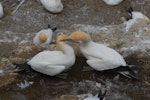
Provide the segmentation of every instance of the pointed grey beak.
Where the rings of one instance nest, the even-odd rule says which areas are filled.
[[[74,43],[78,44],[80,42],[70,39],[71,38],[67,38],[60,41],[62,41],[71,42],[69,43]]]

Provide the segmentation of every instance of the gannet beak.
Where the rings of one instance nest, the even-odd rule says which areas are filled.
[[[76,44],[80,43],[80,42],[70,39],[71,38],[67,38],[60,41],[64,41],[72,43],[76,43]]]

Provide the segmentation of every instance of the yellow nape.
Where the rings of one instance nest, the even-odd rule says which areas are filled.
[[[40,41],[43,43],[47,41],[47,37],[45,33],[40,33],[39,36]]]
[[[90,35],[84,32],[80,31],[75,31],[74,33],[73,31],[69,37],[74,40],[81,41],[87,41],[91,40],[91,39]]]
[[[68,37],[70,35],[66,34],[62,34],[60,35],[59,35],[57,39],[57,43],[58,43],[62,40]]]

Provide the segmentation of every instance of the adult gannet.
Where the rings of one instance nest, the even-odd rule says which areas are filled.
[[[45,8],[47,10],[53,13],[58,13],[62,11],[63,9],[63,5],[61,1],[62,0],[40,0],[42,4]]]
[[[76,32],[71,33],[71,35],[67,38],[62,41],[74,41],[78,42],[80,49],[82,53],[87,60],[88,61],[86,61],[88,65],[92,67],[94,69],[98,71],[105,71],[116,72],[116,68],[117,70],[117,72],[121,74],[130,78],[136,78],[136,76],[135,74],[126,63],[123,57],[116,51],[110,48],[98,43],[93,42],[91,39],[90,35],[84,32],[80,31],[76,31]]]
[[[134,11],[132,7],[128,7],[130,8],[126,8],[126,9],[132,18],[133,19],[142,19],[149,20],[149,18],[147,16],[140,12],[136,11]]]
[[[42,47],[46,46],[50,44],[52,40],[53,32],[57,29],[55,28],[51,29],[50,25],[48,25],[48,29],[43,29],[37,33],[33,40],[33,43],[36,45],[42,46]]]
[[[60,40],[62,40],[68,36],[67,34],[63,34],[61,35],[57,38],[57,39],[56,43],[58,47],[61,50],[59,51],[45,51],[41,52],[36,55],[30,60],[27,63],[32,69],[36,71],[47,75],[54,76],[60,73],[74,65],[75,61],[75,56],[73,48],[67,44],[63,41]],[[17,66],[15,67],[20,67],[18,68],[22,70],[16,71],[19,72],[25,70],[26,70],[26,68],[20,68],[22,66],[18,64],[14,64]],[[27,70],[28,69],[30,68],[27,68]]]
[[[3,7],[2,3],[0,1],[0,18],[2,18],[4,14]]]
[[[108,5],[116,5],[120,4],[123,0],[102,0]]]
[[[137,22],[140,22],[142,20],[149,20],[149,18],[145,15],[140,12],[136,11],[133,10],[132,7],[128,7],[130,8],[126,8],[126,9],[131,17],[132,18],[127,21],[123,23],[126,25],[126,31],[127,31],[133,26],[140,23]]]

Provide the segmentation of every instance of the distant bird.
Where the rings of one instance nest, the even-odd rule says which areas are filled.
[[[76,43],[78,42],[80,49],[82,53],[87,60],[86,63],[94,69],[98,71],[115,72],[117,72],[129,78],[131,78],[138,79],[136,75],[132,69],[127,65],[123,57],[116,51],[110,48],[98,43],[92,41],[90,35],[84,32],[80,31],[76,31],[76,32],[71,33],[71,35],[67,38],[62,41],[71,41],[69,42],[75,41]]]
[[[63,5],[61,1],[62,0],[40,0],[42,4],[45,8],[47,10],[52,13],[60,13],[63,9]]]
[[[128,7],[130,8],[125,8],[128,12],[132,19],[142,19],[149,20],[149,18],[145,15],[140,12],[136,11],[134,11],[132,7]]]
[[[2,18],[4,14],[3,7],[2,3],[0,1],[0,18]]]
[[[98,95],[97,95],[93,97],[88,97],[83,100],[106,100],[105,97],[107,91],[106,90],[103,94],[101,90],[100,90]]]
[[[36,71],[47,75],[54,76],[59,74],[65,70],[66,70],[74,65],[75,61],[75,56],[73,48],[67,44],[63,41],[60,41],[64,39],[69,35],[65,34],[63,34],[61,35],[57,38],[57,45],[60,50],[61,51],[45,51],[41,52],[36,55],[30,60],[27,63],[32,69]],[[18,66],[15,67],[19,67],[19,65],[18,64],[13,64]],[[24,69],[20,70],[18,71],[21,71],[26,70]],[[22,68],[17,68],[20,69]]]
[[[49,24],[48,26],[48,29],[43,29],[37,33],[33,40],[33,43],[36,45],[44,47],[45,46],[49,45],[52,41],[53,32],[57,29],[55,28],[51,28]]]
[[[108,5],[116,5],[120,4],[123,0],[102,0]]]
[[[145,20],[149,21],[150,19],[145,15],[140,12],[135,11],[131,8],[133,7],[126,8],[128,7],[124,8],[127,10],[131,18],[127,18],[129,19],[125,22],[124,23],[126,26],[126,31],[128,31],[132,26],[136,24],[141,20]]]

